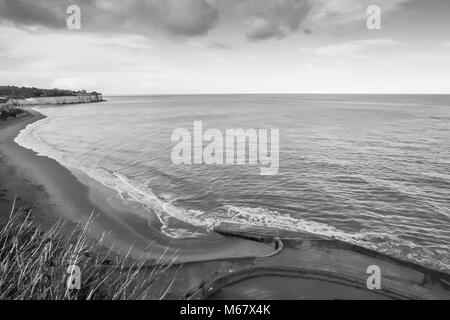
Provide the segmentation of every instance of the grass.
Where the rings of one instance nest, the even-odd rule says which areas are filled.
[[[175,257],[166,259],[162,256],[154,266],[145,266],[149,258],[133,259],[129,257],[129,253],[123,256],[116,254],[102,245],[104,237],[98,241],[94,241],[88,236],[91,219],[84,225],[77,225],[69,235],[61,231],[67,227],[61,222],[56,224],[49,230],[44,232],[34,223],[31,209],[17,208],[15,200],[9,215],[0,225],[0,300],[120,300],[165,299],[174,280],[174,276],[167,278],[168,269],[172,267]],[[68,268],[73,265],[79,266],[81,273],[81,289],[69,289],[67,282],[69,277]]]

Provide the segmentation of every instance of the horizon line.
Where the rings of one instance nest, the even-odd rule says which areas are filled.
[[[122,97],[129,96],[184,96],[215,95],[450,95],[450,92],[446,93],[438,93],[440,92],[432,93],[151,93],[147,94],[143,93],[132,94],[110,93],[105,93],[99,92],[105,96],[117,97],[122,96]]]

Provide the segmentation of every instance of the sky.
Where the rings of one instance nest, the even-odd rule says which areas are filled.
[[[79,90],[83,89],[100,91],[107,95],[244,93],[450,93],[450,0],[444,0],[77,0],[0,0],[0,85],[12,85]],[[367,26],[367,7],[377,5],[381,10],[381,30],[370,30]],[[77,5],[81,11],[81,30],[67,29],[67,7]]]

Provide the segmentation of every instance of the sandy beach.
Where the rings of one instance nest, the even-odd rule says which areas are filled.
[[[100,238],[103,234],[107,234],[105,243],[116,251],[124,253],[130,251],[136,257],[147,256],[158,259],[164,250],[169,257],[178,256],[177,262],[209,261],[213,259],[263,256],[272,252],[273,247],[255,242],[238,239],[231,239],[215,234],[208,238],[180,240],[168,239],[161,234],[157,228],[152,228],[145,219],[124,210],[120,210],[120,203],[109,201],[114,193],[109,189],[79,172],[75,175],[54,160],[41,156],[16,144],[14,139],[27,125],[45,118],[42,114],[32,109],[26,109],[28,115],[18,119],[3,121],[0,125],[0,181],[2,186],[0,202],[1,215],[7,215],[16,195],[19,205],[33,207],[35,219],[45,228],[52,225],[61,218],[70,222],[87,222],[92,213],[95,218],[91,226],[91,233],[94,238]]]
[[[11,119],[0,122],[0,180],[1,184],[0,209],[0,214],[3,219],[9,212],[15,197],[19,206],[33,207],[37,219],[40,223],[48,226],[57,219],[57,215],[55,211],[55,207],[50,204],[48,191],[41,185],[34,183],[29,172],[27,173],[22,165],[23,153],[28,154],[27,150],[19,147],[13,142],[14,137],[27,125],[45,117],[31,110],[27,110],[27,115],[17,119]],[[12,150],[21,151],[22,153],[13,153]]]

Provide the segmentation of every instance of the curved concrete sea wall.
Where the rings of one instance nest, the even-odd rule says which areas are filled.
[[[22,99],[12,99],[12,102],[20,106],[44,105],[72,104],[85,103],[90,103],[103,101],[102,94],[86,94],[84,95],[70,96],[48,97],[42,97]]]

